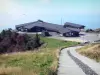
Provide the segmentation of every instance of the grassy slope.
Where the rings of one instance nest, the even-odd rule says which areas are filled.
[[[100,62],[100,44],[91,44],[89,45],[88,45],[77,50],[79,53],[88,57],[97,61],[98,62]]]
[[[18,52],[19,53],[6,54],[0,55],[0,75],[54,75],[56,71],[58,62],[59,50],[62,47],[66,47],[71,46],[76,44],[78,43],[72,42],[66,42],[59,40],[52,39],[48,38],[40,38],[45,42],[46,42],[47,45],[43,47],[40,48],[39,51],[34,51],[20,52],[22,53]]]

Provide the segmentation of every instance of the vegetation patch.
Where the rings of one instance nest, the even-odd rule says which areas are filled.
[[[60,49],[60,48],[64,47],[68,47],[73,45],[77,45],[79,43],[75,42],[71,42],[67,41],[67,42],[59,40],[49,38],[41,37],[40,36],[40,40],[44,42],[44,43],[41,47],[37,48],[33,49],[35,50],[30,50],[22,52],[17,52],[2,54],[0,56],[0,75],[56,75],[56,72],[58,64],[58,60]],[[31,35],[33,38],[34,36],[33,34],[33,36]]]
[[[41,42],[38,34],[37,34],[32,37],[26,34],[18,34],[18,33],[13,31],[10,29],[6,30],[3,30],[0,34],[0,53],[4,53],[17,52],[29,50],[34,50],[36,48],[40,47],[42,44],[42,42]]]
[[[100,44],[92,44],[88,45],[76,50],[78,52],[81,54],[86,56],[97,61],[98,62],[100,62]]]

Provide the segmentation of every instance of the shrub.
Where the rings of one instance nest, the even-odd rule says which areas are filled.
[[[87,29],[86,32],[93,32],[95,31],[91,29]]]
[[[0,43],[2,40],[1,34],[0,33]]]
[[[41,46],[42,42],[41,44],[40,39],[37,33],[35,36],[36,37],[29,36],[26,34],[19,34],[15,32],[10,29],[6,30],[3,30],[0,35],[0,53],[11,52],[24,51],[29,50],[33,50],[35,48],[39,48],[37,47]]]
[[[26,49],[30,49],[28,50],[32,49],[37,48],[42,44],[43,44],[40,40],[40,38],[38,34],[36,34],[35,37],[31,37],[28,41],[26,47]]]
[[[3,39],[5,37],[6,33],[5,29],[4,31],[3,29],[1,33],[1,38]]]

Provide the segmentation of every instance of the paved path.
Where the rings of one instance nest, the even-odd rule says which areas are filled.
[[[76,53],[75,49],[78,48],[82,47],[80,46],[75,46],[77,47],[72,47],[66,48],[62,50],[60,55],[59,62],[58,75],[100,75],[100,63],[96,63],[96,62],[86,57],[79,55],[81,54]]]

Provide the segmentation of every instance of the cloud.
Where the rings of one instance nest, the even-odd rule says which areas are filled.
[[[0,6],[1,4],[0,8],[0,12],[2,15],[2,13],[6,15],[7,15],[11,16],[9,17],[13,19],[18,19],[24,14],[23,11],[23,10],[20,5],[16,3],[12,0],[0,0]]]
[[[13,1],[15,0],[0,0],[0,6],[1,4],[0,9],[0,25],[1,29],[0,30],[4,28],[15,27],[13,26],[17,23],[15,22],[19,22],[17,21],[20,20],[25,16],[24,13],[25,13],[23,9],[21,8],[23,7],[15,2]]]

